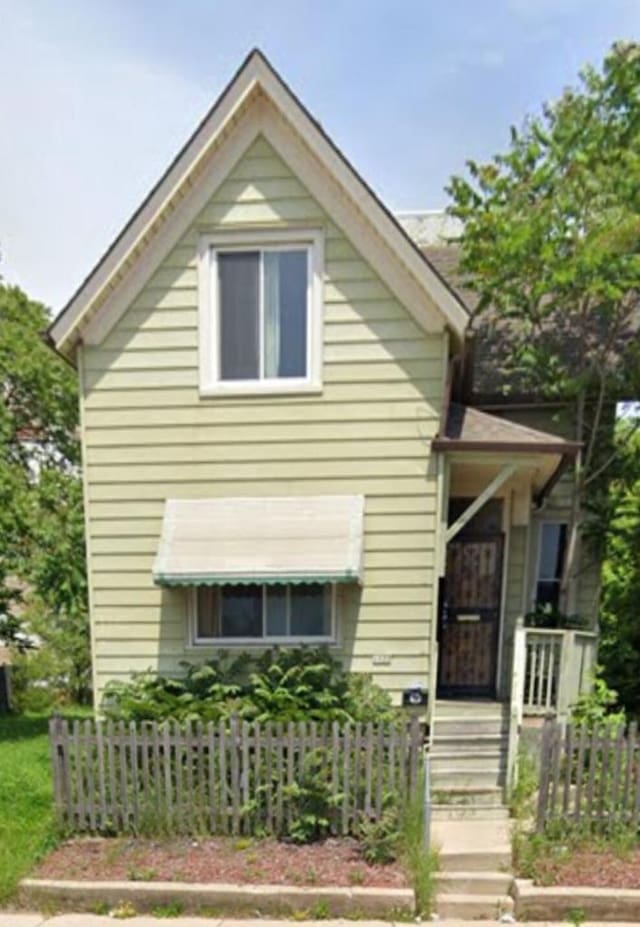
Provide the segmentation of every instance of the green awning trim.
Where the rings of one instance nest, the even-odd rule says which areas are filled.
[[[154,581],[157,585],[174,587],[181,586],[193,586],[248,585],[275,585],[325,583],[345,583],[360,582],[360,577],[355,573],[351,572],[330,574],[292,575],[257,575],[248,577],[225,574],[194,575],[182,574],[178,575],[164,574],[158,574],[154,576]]]

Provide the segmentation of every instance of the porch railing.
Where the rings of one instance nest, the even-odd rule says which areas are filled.
[[[581,693],[589,689],[591,673],[596,661],[597,633],[586,631],[558,629],[518,628],[516,632],[524,635],[524,648],[525,658],[523,686],[523,714],[528,715],[544,715],[553,713],[560,718],[564,718]]]
[[[508,756],[508,780],[511,785],[514,779],[519,734],[524,716],[554,715],[558,719],[564,719],[580,694],[588,690],[597,654],[597,633],[577,630],[529,628],[518,625],[514,633]]]

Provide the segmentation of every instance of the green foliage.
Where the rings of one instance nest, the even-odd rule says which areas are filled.
[[[539,776],[538,769],[529,749],[521,742],[518,753],[516,780],[509,797],[509,804],[512,817],[519,821],[529,818],[533,812],[533,800],[539,784]]]
[[[162,905],[155,906],[152,910],[152,915],[157,918],[162,919],[176,918],[181,916],[184,911],[184,906],[182,902],[178,901],[175,901]]]
[[[602,853],[623,859],[632,851],[637,849],[638,838],[636,828],[625,824],[619,824],[606,834],[594,833],[588,822],[583,824],[567,821],[559,821],[549,825],[544,833],[531,834],[521,830],[517,831],[514,840],[514,871],[518,877],[532,880],[538,885],[546,886],[558,884],[558,872],[560,867],[570,871],[574,855],[582,853]]]
[[[574,489],[565,570],[561,590],[564,608],[571,613],[576,609],[576,587],[581,561],[578,551],[584,538],[597,563],[607,528],[607,485],[615,455],[611,446],[615,401],[638,398],[640,390],[639,340],[631,335],[636,329],[640,266],[640,44],[618,42],[608,52],[600,69],[584,68],[579,83],[512,132],[509,149],[485,164],[468,162],[468,177],[454,177],[450,183],[451,213],[463,221],[461,269],[468,285],[478,293],[479,305],[474,324],[493,351],[495,368],[501,372],[505,392],[539,396],[564,403],[561,430],[583,445],[574,467]]]
[[[607,540],[603,574],[599,659],[602,665],[602,674],[607,683],[619,692],[620,702],[632,717],[640,718],[640,584],[640,452],[640,433],[637,420],[623,420],[618,423],[616,430],[616,441],[619,452],[617,469],[609,488],[610,524]]]
[[[589,625],[588,620],[583,616],[578,614],[568,615],[548,603],[538,605],[531,611],[525,615],[525,626],[539,628],[586,629]]]
[[[286,835],[292,842],[303,844],[314,842],[327,836],[330,832],[332,812],[341,802],[341,795],[332,793],[330,777],[326,774],[331,765],[330,751],[325,748],[319,748],[306,756],[303,769],[296,781],[282,791],[288,801],[292,819],[287,828]]]
[[[9,716],[0,718],[0,769],[2,773],[2,788],[0,792],[0,909],[10,901],[21,878],[25,877],[37,862],[56,845],[59,836],[54,817],[53,795],[48,720],[43,717],[23,717]]]
[[[517,379],[553,397],[575,396],[606,375],[605,389],[619,396],[637,376],[632,365],[619,363],[630,356],[624,345],[640,279],[640,190],[637,181],[640,165],[640,45],[618,43],[607,54],[601,72],[589,66],[582,71],[578,89],[567,89],[557,102],[545,106],[540,116],[529,118],[520,130],[512,128],[510,149],[487,164],[468,163],[470,178],[453,177],[450,188],[454,203],[450,211],[464,221],[462,265],[480,296],[482,310],[491,304],[506,320],[515,319],[519,323],[510,330],[513,351],[506,362]],[[566,352],[573,329],[580,354]]]
[[[185,674],[178,679],[151,673],[139,675],[130,682],[109,684],[102,708],[107,718],[124,722],[172,721],[184,724],[195,722],[231,722],[235,719],[251,724],[303,722],[309,723],[350,722],[389,724],[399,720],[388,695],[367,677],[349,675],[326,648],[303,648],[288,650],[270,650],[258,656],[224,654],[201,665],[185,665]],[[318,840],[334,831],[344,795],[333,791],[333,752],[324,745],[308,753],[295,781],[282,790],[287,810],[284,829],[277,835],[301,844]],[[239,811],[255,836],[267,830],[269,804],[276,787],[277,769],[264,759],[258,772],[253,768],[247,787],[248,800]],[[176,825],[166,811],[164,802],[157,802],[147,789],[142,831],[150,836],[174,832]],[[363,806],[366,787],[364,764],[354,763],[350,771],[349,787],[359,807]],[[191,802],[191,817],[206,831],[209,826],[206,802],[202,805],[195,793]],[[385,799],[391,806],[396,799],[384,789]],[[286,769],[288,747],[284,745],[282,759]]]
[[[362,856],[368,864],[387,864],[392,862],[398,857],[402,843],[402,834],[400,817],[397,805],[393,804],[385,809],[381,817],[377,820],[372,820],[363,816],[359,833]]]
[[[599,728],[606,724],[612,728],[618,728],[626,723],[626,717],[624,709],[618,707],[618,693],[609,687],[602,675],[602,667],[597,667],[593,675],[593,685],[589,690],[581,694],[571,710],[571,719],[578,725],[586,725],[589,731]]]
[[[63,698],[85,701],[89,699],[89,644],[82,494],[79,471],[78,404],[76,373],[44,343],[42,335],[50,320],[45,306],[30,300],[21,290],[0,284],[0,638],[26,652],[34,634],[47,658],[22,661],[16,694],[19,702],[31,686],[50,688],[52,703]],[[40,676],[44,667],[56,666],[55,679]]]
[[[433,911],[437,892],[437,873],[440,865],[439,854],[433,846],[427,846],[426,835],[426,824],[424,802],[424,783],[421,776],[421,782],[415,793],[402,811],[401,857],[410,876],[416,899],[416,913],[418,917],[429,917]]]
[[[103,711],[107,717],[117,720],[132,721],[173,719],[181,722],[197,720],[212,721],[237,717],[250,721],[385,721],[394,718],[390,697],[368,677],[349,676],[326,648],[298,648],[286,650],[271,649],[258,656],[223,654],[203,664],[183,664],[186,672],[179,679],[152,673],[140,674],[130,682],[110,684],[106,689]]]
[[[567,921],[575,927],[579,927],[585,922],[587,918],[584,909],[580,908],[574,908],[569,911],[567,915]]]

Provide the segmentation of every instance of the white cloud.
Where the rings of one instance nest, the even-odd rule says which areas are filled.
[[[30,7],[13,4],[4,8],[0,49],[0,274],[58,311],[148,191],[211,102],[201,88],[169,70],[112,46],[104,49],[95,41],[99,30],[66,43],[49,27],[44,17],[31,15]]]

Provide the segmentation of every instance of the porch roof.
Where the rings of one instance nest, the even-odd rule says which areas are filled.
[[[353,582],[362,580],[364,499],[360,496],[310,496],[306,497],[252,497],[167,500],[158,552],[153,567],[154,582],[163,585],[209,585],[263,583]]]
[[[560,455],[562,457],[574,457],[581,444],[562,439],[556,435],[524,426],[500,417],[492,415],[475,408],[455,403],[450,403],[444,432],[433,440],[433,450],[446,451],[477,451]]]

